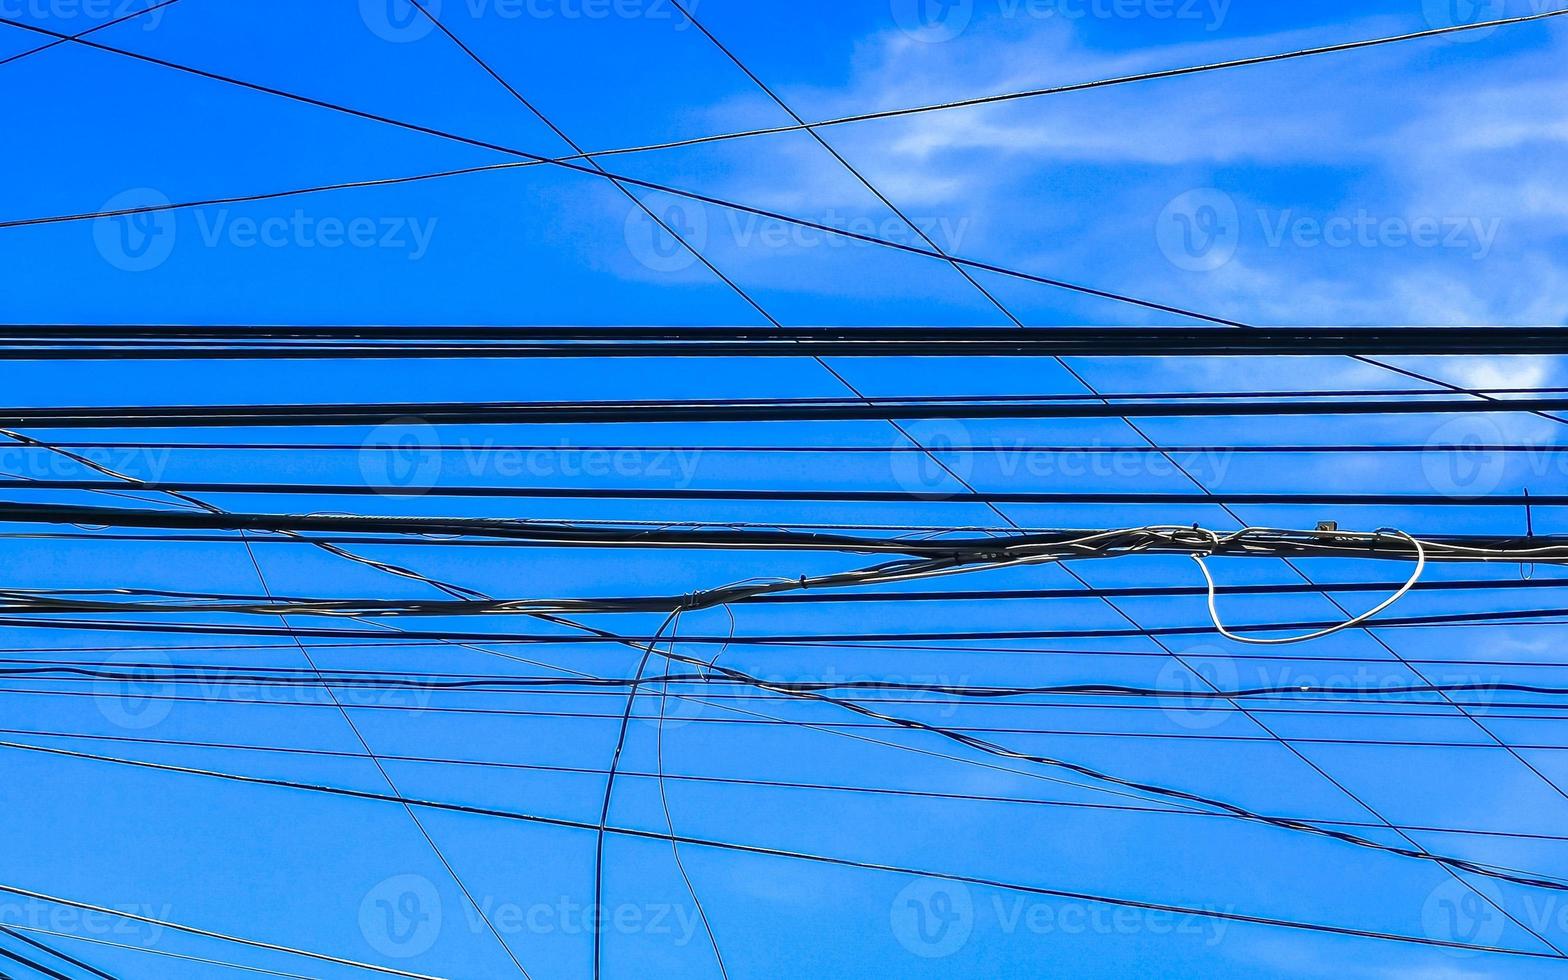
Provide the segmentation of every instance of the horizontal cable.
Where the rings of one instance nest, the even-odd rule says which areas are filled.
[[[1095,628],[1036,630],[938,631],[682,635],[680,643],[723,647],[845,645],[860,643],[977,642],[1001,640],[1082,639],[1216,635],[1214,625],[1195,626]],[[21,618],[0,616],[0,628],[22,628],[216,636],[271,636],[329,640],[383,638],[389,634],[376,630],[292,628],[217,624]],[[456,641],[549,646],[611,645],[624,642],[653,643],[653,635],[529,634],[447,630],[401,630],[398,638],[442,643]],[[1367,624],[1372,628],[1385,629],[1475,624],[1526,625],[1525,620],[1568,618],[1568,606],[1542,609],[1508,610],[1381,618]],[[1342,619],[1234,624],[1226,627],[1234,632],[1261,633],[1331,628],[1344,625]],[[569,612],[592,612],[572,606]]]
[[[650,675],[644,678],[593,676],[493,676],[453,679],[384,675],[373,671],[300,676],[298,672],[257,669],[245,674],[237,671],[194,672],[172,665],[166,668],[128,670],[75,666],[0,667],[0,677],[54,680],[78,678],[141,683],[213,683],[317,689],[324,683],[336,688],[376,690],[463,691],[490,693],[519,690],[552,693],[559,689],[621,689],[668,683],[712,687],[752,686],[741,677],[693,673]],[[1377,698],[1414,694],[1465,693],[1533,694],[1558,697],[1568,695],[1568,687],[1496,681],[1429,684],[1350,686],[1277,685],[1207,691],[1183,688],[1169,689],[1090,683],[1029,686],[981,686],[895,680],[856,680],[792,681],[769,678],[767,689],[787,694],[832,691],[918,693],[940,694],[963,699],[1010,699],[1032,696],[1162,699],[1196,702],[1259,698],[1288,699],[1301,694],[1330,694],[1352,702],[1361,697]]]
[[[1129,493],[1119,492],[848,490],[788,489],[720,489],[681,487],[610,487],[598,485],[571,487],[464,486],[446,485],[241,483],[194,481],[148,481],[137,484],[144,489],[210,494],[360,496],[425,496],[439,498],[669,500],[873,503],[914,502],[1094,505],[1285,505],[1338,506],[1547,507],[1568,506],[1568,495],[1528,494],[1490,494],[1479,498],[1440,493],[1180,492]],[[0,480],[0,492],[62,490],[105,491],[123,488],[124,482],[58,479],[31,479],[23,481]]]
[[[765,402],[671,401],[529,402],[513,403],[409,403],[56,407],[0,408],[0,426],[57,429],[84,428],[110,429],[190,427],[444,425],[577,424],[680,422],[774,422],[949,419],[1048,419],[1320,416],[1538,412],[1568,409],[1568,397],[1495,400],[1446,399],[1390,401],[1321,399],[1312,401],[1071,404],[1026,401],[917,399],[782,399]]]
[[[0,589],[0,612],[71,611],[82,613],[249,613],[269,615],[400,616],[457,616],[511,613],[527,600],[499,599],[488,600],[337,598],[331,599],[106,588],[42,590]],[[764,605],[1002,601],[1117,598],[1196,597],[1209,593],[1204,586],[1136,586],[1103,588],[961,591],[847,592],[817,592],[738,598],[729,605]],[[1290,595],[1332,593],[1391,592],[1401,587],[1401,582],[1309,583],[1219,585],[1214,591],[1220,595]],[[1568,588],[1568,578],[1419,581],[1411,592],[1468,591],[1509,591]],[[600,613],[668,610],[684,601],[682,594],[644,597],[586,597]],[[137,602],[94,597],[109,596],[153,596],[180,601]]]
[[[0,522],[71,524],[110,527],[268,531],[371,531],[383,534],[476,535],[564,545],[810,550],[897,554],[958,563],[943,567],[1116,557],[1134,553],[1204,554],[1245,557],[1353,557],[1406,561],[1416,557],[1412,548],[1390,535],[1328,528],[1306,531],[1255,528],[1217,538],[1211,531],[1188,526],[1157,526],[1098,530],[1072,529],[1002,535],[963,536],[956,527],[947,538],[930,535],[886,538],[757,528],[727,529],[723,524],[620,528],[607,524],[477,518],[179,511],[0,502]],[[1496,561],[1555,563],[1568,561],[1568,536],[1419,535],[1431,561]],[[796,589],[801,584],[791,580],[775,585],[701,593],[705,600],[735,601],[744,596]],[[806,586],[821,589],[868,582],[851,573],[840,581],[807,580]],[[887,574],[892,566],[883,566],[876,573]]]
[[[1123,444],[955,443],[924,448],[907,445],[861,446],[850,444],[704,444],[510,443],[489,441],[420,445],[419,453],[456,453],[482,455],[497,453],[570,454],[621,452],[708,454],[809,454],[842,455],[964,454],[987,455],[1027,454],[1234,455],[1317,454],[1451,454],[1455,453],[1552,454],[1568,452],[1568,445],[1520,443],[1508,444],[1296,444],[1262,445]],[[69,449],[303,452],[401,452],[407,449],[393,445],[350,443],[78,441],[52,440],[50,446]]]
[[[647,357],[1084,356],[1105,357],[1382,354],[1387,355],[1487,355],[1568,353],[1568,333],[1553,327],[1263,327],[1243,333],[1226,327],[1045,327],[1003,328],[977,327],[612,327],[454,326],[444,327],[348,326],[0,325],[0,358],[29,359],[156,357],[169,359],[303,357]]]
[[[1277,738],[1265,735],[1233,735],[1204,732],[1120,731],[1038,727],[1037,723],[1014,728],[997,725],[959,725],[947,723],[948,731],[969,735],[1018,735],[1067,739],[1141,741],[1156,742],[1259,743],[1277,744]],[[1318,737],[1291,735],[1289,742],[1312,745],[1366,746],[1404,748],[1505,751],[1509,749],[1536,751],[1568,751],[1568,745],[1521,742],[1502,746],[1495,742],[1363,737]],[[619,721],[624,715],[621,710],[601,712],[529,709],[506,712],[506,717],[587,722]],[[800,721],[783,719],[683,717],[680,724],[716,728],[800,728]],[[268,699],[184,698],[153,696],[149,700],[227,705],[255,705],[284,708],[332,707],[321,703]],[[887,726],[869,722],[816,722],[815,726],[839,732],[885,731]],[[908,704],[949,707],[948,702],[893,701],[878,698],[862,700],[871,705]],[[0,691],[25,696],[57,696],[76,692],[20,689]],[[629,718],[645,722],[658,722],[658,710],[634,711]],[[441,761],[412,759],[377,752],[377,757],[389,761]],[[1161,710],[1206,712],[1210,709],[1166,705]],[[1125,705],[1084,705],[1105,712],[1124,710]],[[476,761],[476,768],[509,768]],[[1457,711],[1441,716],[1450,720],[1463,718]],[[408,711],[415,715],[427,709],[411,706]],[[350,704],[349,711],[358,713],[363,706]],[[1487,720],[1510,717],[1488,713]],[[92,740],[93,735],[62,735]],[[144,685],[154,682],[145,677],[136,682]],[[1248,706],[1249,711],[1259,711],[1255,703]],[[441,713],[441,708],[430,708],[431,713]],[[1387,716],[1404,719],[1405,713]],[[22,733],[47,736],[53,733]],[[1333,820],[1330,824],[1347,825]]]
[[[1373,701],[1355,701],[1305,694],[1289,698],[1250,702],[1246,707],[1209,703],[1200,708],[1166,704],[1108,703],[1093,701],[1027,702],[1016,706],[1010,702],[964,702],[934,698],[859,697],[853,703],[864,706],[911,705],[936,709],[952,708],[1017,707],[1050,712],[1080,710],[1101,714],[1184,711],[1201,712],[1204,716],[1277,715],[1301,720],[1351,719],[1387,722],[1442,720],[1461,722],[1464,710],[1485,711],[1486,720],[1563,722],[1568,705],[1537,701],[1514,702],[1492,701],[1471,703],[1426,699],[1390,698]],[[385,711],[397,714],[546,719],[619,719],[623,713],[601,714],[522,708],[455,706],[409,698],[411,704],[367,699],[351,706],[353,711]],[[277,697],[186,695],[142,691],[135,696],[139,700],[175,703],[336,710],[336,706],[325,700],[284,700]],[[798,697],[771,698],[757,695],[692,694],[671,690],[669,698],[698,702],[717,709],[755,715],[736,706],[747,703],[798,703]],[[89,683],[78,689],[0,686],[0,695],[27,698],[104,698],[104,691]],[[757,715],[765,725],[779,724],[833,733],[886,726],[859,722],[812,721]],[[1051,732],[1031,728],[1011,734],[1095,735],[1097,730],[1081,728]],[[615,696],[615,692],[553,692],[552,698]],[[1520,746],[1479,743],[1479,747],[1511,748]],[[146,676],[136,683],[144,686],[156,680]],[[1547,744],[1523,747],[1555,749],[1560,747]],[[983,732],[984,728],[965,728],[952,731]],[[704,723],[702,718],[688,718],[690,724]],[[1466,747],[1470,743],[1452,743],[1454,747]]]

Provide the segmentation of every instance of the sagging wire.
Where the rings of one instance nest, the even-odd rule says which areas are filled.
[[[1205,560],[1213,553],[1194,553],[1189,556],[1198,566],[1206,582],[1207,590],[1206,603],[1208,612],[1216,631],[1226,638],[1236,642],[1255,645],[1278,645],[1298,643],[1326,637],[1358,626],[1390,607],[1410,591],[1418,582],[1426,566],[1426,549],[1420,540],[1398,529],[1380,528],[1375,534],[1390,533],[1402,538],[1415,549],[1416,563],[1412,574],[1400,588],[1375,607],[1340,624],[1305,634],[1283,637],[1249,637],[1233,633],[1224,626],[1217,609],[1217,587]],[[1223,536],[1206,529],[1195,528],[1212,536],[1216,548],[1233,542],[1256,531],[1278,531],[1274,529],[1249,527]]]

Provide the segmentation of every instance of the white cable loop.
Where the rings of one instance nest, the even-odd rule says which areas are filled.
[[[1411,590],[1422,575],[1426,562],[1426,549],[1419,540],[1404,532],[1393,528],[1380,528],[1376,533],[1380,536],[1386,532],[1399,536],[1410,543],[1415,550],[1417,558],[1413,573],[1404,585],[1377,606],[1345,622],[1323,630],[1297,636],[1268,638],[1242,636],[1229,632],[1221,621],[1216,604],[1216,584],[1205,562],[1203,553],[1190,555],[1202,572],[1207,586],[1207,606],[1213,625],[1222,636],[1237,642],[1256,645],[1275,645],[1295,643],[1321,638],[1358,626],[1391,606]],[[1246,528],[1221,538],[1216,532],[1208,531],[1216,547],[1225,542],[1233,541],[1257,529]]]

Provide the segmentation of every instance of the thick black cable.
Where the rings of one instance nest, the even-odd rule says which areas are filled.
[[[599,485],[542,487],[436,485],[205,482],[207,481],[147,481],[147,489],[171,488],[187,493],[212,494],[354,496],[511,499],[668,500],[869,503],[887,502],[1056,504],[1079,505],[1189,505],[1198,504],[1340,506],[1459,507],[1568,507],[1568,494],[1493,494],[1469,498],[1448,493],[1178,492],[926,491],[913,490],[729,489],[682,487],[615,487]],[[102,481],[61,479],[0,480],[0,491],[111,490],[120,484]]]
[[[17,940],[33,947],[102,980],[118,980],[114,976],[77,958],[64,953],[5,924],[0,924],[0,931]],[[166,0],[171,3],[175,0]],[[0,62],[1,66],[6,62]]]
[[[464,348],[524,354],[571,356],[802,356],[1057,356],[1129,357],[1387,354],[1392,355],[1483,355],[1568,353],[1568,339],[1560,328],[1505,326],[1467,327],[1252,327],[1244,332],[1224,327],[1174,326],[924,327],[754,326],[612,326],[452,325],[448,326],[243,324],[200,326],[149,324],[62,325],[0,323],[0,347],[19,352],[36,349],[40,357],[68,354],[77,347],[118,351],[163,350],[177,355],[189,347],[193,354],[229,347],[287,350],[403,353]]]
[[[54,429],[126,429],[206,427],[303,426],[376,426],[392,424],[469,425],[845,421],[853,420],[998,419],[1048,419],[1333,416],[1538,412],[1568,409],[1568,397],[1477,400],[1440,399],[1396,401],[1322,399],[1313,401],[1086,404],[1010,401],[818,401],[784,400],[747,404],[695,402],[441,403],[224,405],[0,408],[0,426]]]
[[[13,961],[51,980],[74,980],[70,976],[38,962],[6,947],[0,945],[0,956]]]

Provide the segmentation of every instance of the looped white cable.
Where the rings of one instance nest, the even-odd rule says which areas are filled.
[[[1221,621],[1216,605],[1217,586],[1204,560],[1207,555],[1193,554],[1189,556],[1197,563],[1207,583],[1207,607],[1214,626],[1221,635],[1236,642],[1258,645],[1274,645],[1294,643],[1321,638],[1358,626],[1391,606],[1411,590],[1422,576],[1426,562],[1426,550],[1419,540],[1400,530],[1392,528],[1379,528],[1375,534],[1391,533],[1409,542],[1416,552],[1416,565],[1410,578],[1395,592],[1377,606],[1339,625],[1306,634],[1288,637],[1265,638],[1241,636],[1228,631]],[[1226,536],[1226,540],[1234,540],[1253,530],[1249,528]],[[1220,535],[1209,531],[1216,546],[1221,543]]]

